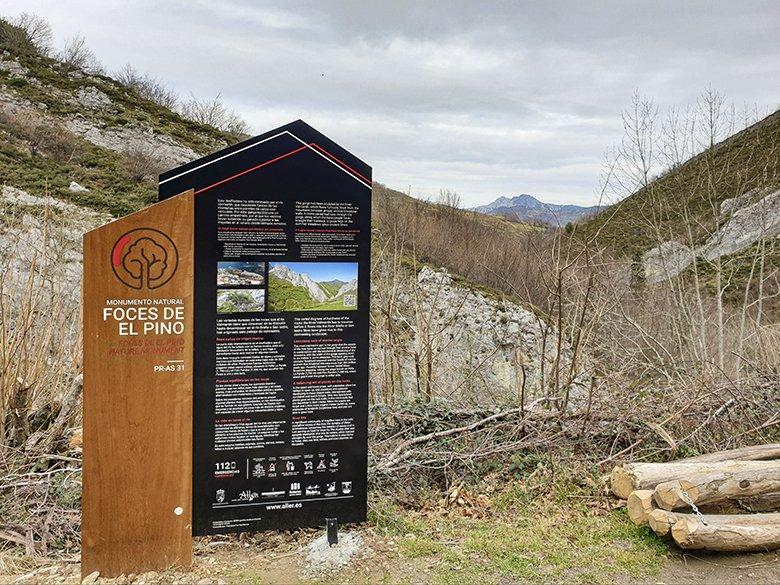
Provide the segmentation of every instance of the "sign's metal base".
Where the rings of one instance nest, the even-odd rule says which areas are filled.
[[[329,546],[334,546],[338,544],[338,518],[326,518],[325,521],[326,525],[327,541]]]

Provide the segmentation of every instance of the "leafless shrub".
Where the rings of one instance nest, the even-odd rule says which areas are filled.
[[[63,48],[57,56],[65,73],[69,73],[75,70],[80,70],[89,73],[102,73],[102,66],[94,54],[87,45],[86,40],[82,35],[75,35],[66,42]]]
[[[17,17],[9,20],[0,19],[0,46],[18,54],[33,54],[48,55],[51,49],[52,34],[51,27],[42,17],[24,12]]]
[[[37,556],[77,551],[79,546],[81,464],[78,451],[70,451],[67,446],[79,422],[81,407],[81,334],[78,281],[81,266],[73,260],[73,224],[62,221],[59,208],[12,202],[4,198],[0,202],[0,383],[0,508],[3,512],[0,548],[19,545],[24,550],[26,562]],[[17,556],[2,556],[3,563]]]
[[[44,18],[34,14],[23,12],[17,17],[11,20],[12,24],[22,31],[26,42],[27,42],[35,48],[36,52],[42,55],[47,55],[51,50],[51,45],[53,37],[51,26]]]
[[[2,341],[0,356],[0,456],[6,458],[19,451],[40,454],[38,448],[42,445],[50,446],[62,437],[54,437],[53,442],[45,436],[66,404],[68,410],[61,421],[60,434],[78,412],[78,398],[81,386],[72,384],[80,366],[80,335],[78,303],[65,275],[68,244],[59,237],[50,209],[43,209],[35,227],[21,223],[23,212],[8,208],[3,210],[4,233],[1,254],[3,260],[0,272],[0,333]]]
[[[178,103],[178,96],[161,81],[157,78],[145,73],[142,73],[133,68],[130,63],[126,63],[121,69],[114,74],[115,79],[124,85],[136,91],[140,96],[156,103],[166,108],[175,109]]]
[[[440,189],[438,197],[436,202],[440,205],[451,208],[455,209],[460,208],[461,202],[461,197],[456,191],[448,189]]]
[[[235,112],[226,107],[222,99],[221,94],[217,94],[213,99],[198,99],[192,94],[188,100],[179,103],[179,112],[183,117],[202,124],[209,125],[229,133],[240,136],[247,134],[249,128],[247,123]]]
[[[164,167],[154,155],[148,151],[141,148],[130,148],[122,152],[123,161],[123,165],[129,177],[136,182],[141,182],[157,176],[164,168]]]
[[[448,268],[474,282],[485,284],[538,307],[554,333],[549,341],[555,353],[570,346],[575,366],[587,360],[595,383],[580,432],[592,432],[587,421],[611,421],[600,441],[601,462],[613,461],[615,457],[672,455],[685,450],[709,450],[746,442],[776,439],[779,399],[766,390],[778,382],[780,334],[765,308],[780,288],[780,273],[768,260],[777,242],[764,238],[756,244],[746,269],[732,258],[719,258],[705,266],[697,258],[690,271],[652,284],[634,281],[632,262],[600,246],[597,234],[584,237],[561,230],[502,229],[498,221],[440,205],[424,204],[376,184],[374,220],[387,249],[405,256],[396,266],[415,259]],[[723,198],[740,196],[749,189],[776,185],[777,144],[771,143],[724,151],[718,142],[735,130],[733,111],[716,92],[707,91],[690,112],[659,124],[657,107],[637,98],[624,116],[625,138],[607,165],[602,193],[624,197],[645,188],[648,198],[636,217],[659,244],[669,238],[669,217],[685,229],[678,233],[691,249],[720,228],[720,203]],[[566,408],[572,368],[557,357],[544,372],[548,396],[563,396],[559,411],[563,420],[572,417]],[[680,166],[691,153],[700,153],[696,165],[663,191],[654,179]],[[422,461],[447,467],[447,458],[435,439],[422,455]],[[375,323],[387,329],[385,314],[394,301],[382,290]],[[376,399],[389,405],[388,396],[403,396],[387,375]],[[486,445],[474,451],[450,453],[450,460],[500,448]],[[390,349],[382,347],[387,371],[397,366]],[[392,344],[392,336],[405,334],[405,330],[384,331],[381,344]],[[414,463],[421,462],[414,448]]]
[[[84,150],[83,142],[76,136],[53,120],[44,116],[34,110],[8,110],[0,112],[0,127],[24,142],[32,156],[48,156],[60,162],[68,162],[82,155]]]

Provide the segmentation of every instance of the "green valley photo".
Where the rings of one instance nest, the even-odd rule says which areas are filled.
[[[282,263],[270,263],[268,282],[268,310],[274,312],[304,311],[353,310],[357,309],[357,263],[345,262],[286,262]]]

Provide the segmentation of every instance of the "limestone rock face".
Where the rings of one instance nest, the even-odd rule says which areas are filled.
[[[275,265],[269,272],[269,274],[288,282],[295,286],[303,287],[310,294],[311,298],[319,302],[325,302],[328,298],[327,293],[307,274],[300,274],[283,265]]]
[[[114,107],[111,99],[103,92],[93,86],[86,86],[78,89],[74,97],[71,101],[77,105],[89,109],[105,110]]]
[[[76,116],[66,121],[66,127],[71,131],[98,146],[118,152],[140,151],[152,154],[162,167],[174,167],[198,158],[198,154],[191,149],[181,144],[169,136],[162,134],[154,133],[151,128],[129,127],[116,127],[110,128],[102,127],[95,122],[80,116]]]
[[[33,261],[50,263],[57,280],[58,293],[71,295],[74,305],[80,303],[80,294],[82,270],[82,237],[85,232],[111,220],[111,215],[96,212],[50,197],[39,197],[9,186],[3,186],[0,195],[0,224],[3,228],[0,244],[0,260],[13,266],[15,271],[22,277],[27,274]]]
[[[26,77],[30,71],[27,68],[14,59],[11,58],[9,51],[4,51],[2,57],[0,57],[0,70],[7,72],[13,76],[22,77]]]
[[[350,292],[355,292],[357,289],[357,279],[353,279],[340,287],[335,296],[335,297],[339,297]]]
[[[642,260],[645,278],[649,282],[656,282],[675,277],[685,270],[699,256],[709,261],[738,252],[763,239],[771,239],[780,236],[780,189],[774,188],[752,189],[741,196],[725,200],[721,203],[720,214],[722,223],[717,231],[710,235],[704,244],[693,249],[677,241],[668,241],[644,253]]]
[[[661,281],[667,278],[672,278],[678,275],[693,262],[695,255],[694,251],[690,247],[675,241],[668,241],[646,252],[642,257],[645,279],[650,282],[656,282]]]
[[[396,360],[399,374],[394,383],[402,388],[405,397],[412,397],[429,387],[434,397],[448,398],[489,407],[518,404],[524,381],[526,403],[547,397],[561,397],[568,386],[570,395],[570,406],[574,407],[585,400],[590,379],[584,367],[575,365],[573,378],[569,379],[573,353],[568,345],[563,348],[558,366],[559,388],[555,389],[556,330],[532,312],[516,303],[490,298],[480,292],[455,284],[447,271],[424,267],[415,280],[401,285],[389,327],[393,328],[394,356],[388,357],[386,341],[376,340],[372,348],[372,379],[379,381],[393,369],[387,361]],[[381,336],[382,332],[377,324],[375,334]],[[376,299],[375,306],[384,304],[381,299]]]
[[[700,255],[709,260],[714,260],[718,257],[734,253],[764,238],[773,238],[780,235],[780,189],[771,189],[758,192],[752,191],[746,194],[748,202],[752,197],[757,197],[757,201],[736,209],[731,206],[725,207],[732,212],[729,220],[715,233],[711,236],[700,250]],[[727,203],[733,200],[728,200],[723,203]]]

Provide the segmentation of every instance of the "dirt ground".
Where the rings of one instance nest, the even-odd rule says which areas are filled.
[[[88,582],[107,583],[181,583],[207,585],[242,583],[291,585],[336,583],[341,584],[374,584],[473,583],[468,567],[442,573],[442,560],[432,556],[408,557],[396,539],[379,535],[372,529],[357,530],[365,541],[365,552],[342,570],[335,573],[323,573],[305,562],[306,545],[319,535],[312,531],[268,536],[267,542],[227,540],[196,540],[194,566],[190,572],[171,571],[163,573],[148,573],[112,579],[92,578]],[[736,555],[689,554],[670,547],[668,554],[660,558],[657,568],[638,578],[619,574],[606,581],[621,584],[729,584],[736,583],[769,584],[780,583],[780,556],[776,553]],[[22,573],[0,575],[0,583],[80,583],[78,559],[71,559],[75,562],[51,562]],[[487,581],[502,585],[523,582],[496,573],[495,578]]]

